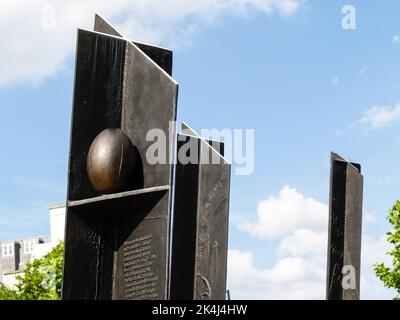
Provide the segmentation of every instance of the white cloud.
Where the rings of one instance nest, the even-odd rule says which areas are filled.
[[[394,35],[392,38],[392,42],[396,44],[400,44],[400,36],[398,35]]]
[[[283,238],[278,246],[277,251],[279,256],[285,256],[288,254],[299,257],[303,257],[308,255],[326,253],[326,244],[328,240],[326,231],[316,231],[308,229],[298,229],[290,236]]]
[[[269,268],[258,268],[255,263],[251,252],[230,251],[228,265],[228,284],[233,298],[244,299],[325,299],[327,229],[328,225],[328,206],[314,199],[306,197],[293,188],[286,186],[279,193],[278,197],[272,197],[258,203],[258,221],[253,223],[241,223],[237,225],[239,229],[258,239],[275,238],[281,240],[276,248],[277,261]]]
[[[91,29],[96,12],[113,21],[118,21],[117,25],[129,38],[157,44],[178,46],[184,42],[190,42],[191,38],[196,31],[226,15],[243,16],[255,10],[270,14],[275,13],[286,16],[294,14],[305,0],[208,0],[198,1],[176,0],[116,0],[112,1],[104,0],[89,0],[85,1],[77,0],[62,1],[50,0],[27,0],[23,1],[3,0],[0,4],[0,35],[3,45],[0,54],[0,85],[18,82],[34,83],[55,75],[58,71],[64,67],[67,59],[73,54],[75,43],[76,27]]]
[[[233,299],[305,299],[318,299],[322,300],[326,298],[326,241],[322,241],[321,236],[318,249],[308,257],[301,257],[306,250],[300,250],[298,257],[298,252],[292,251],[293,256],[279,258],[271,268],[260,268],[256,266],[252,252],[230,250],[228,261],[228,285]],[[386,289],[374,273],[374,264],[382,262],[391,265],[390,257],[384,253],[390,249],[385,236],[377,237],[368,235],[363,238],[362,247],[361,278],[361,299],[390,299],[395,295],[393,291]],[[304,244],[304,239],[300,239]]]
[[[390,244],[387,241],[387,236],[388,235],[384,234],[378,237],[368,234],[362,238],[362,244],[363,252],[362,250],[363,267],[366,269],[371,269],[375,264],[380,263],[391,264],[391,260],[390,256],[385,253],[391,250]]]
[[[235,250],[230,250],[228,260],[228,286],[231,291],[231,297],[234,299],[266,299],[270,300],[279,299],[324,299],[324,282],[325,274],[324,270],[308,262],[307,260],[299,258],[288,258],[280,259],[272,268],[268,269],[257,268],[254,263],[252,252],[243,252]]]
[[[375,106],[371,108],[365,112],[363,117],[357,122],[360,124],[364,124],[369,125],[373,128],[378,128],[386,126],[400,119],[400,104],[393,107],[389,106]]]
[[[361,276],[361,296],[365,299],[390,299],[395,296],[395,292],[384,287],[381,281],[375,276],[374,265],[380,263],[384,263],[388,266],[391,266],[391,257],[385,253],[392,249],[386,239],[388,235],[384,234],[378,237],[368,234],[362,237]]]
[[[280,192],[278,197],[272,197],[259,203],[257,208],[258,214],[258,218],[257,222],[251,223],[245,223],[239,224],[238,228],[242,231],[246,232],[253,236],[261,239],[278,237],[290,234],[297,229],[302,228],[321,230],[327,227],[328,223],[328,206],[311,198],[307,198],[289,186],[285,186]]]
[[[228,261],[228,285],[233,299],[325,299],[328,231],[327,219],[328,209],[326,205],[311,198],[307,198],[286,185],[280,192],[278,197],[272,197],[259,203],[258,223],[239,224],[238,228],[257,238],[276,238],[280,240],[275,248],[276,260],[268,267],[261,267],[257,265],[259,261],[252,251],[246,251],[230,250]],[[379,237],[368,234],[362,236],[361,273],[361,299],[389,299],[394,296],[389,290],[384,288],[381,282],[374,276],[374,264],[382,262],[390,263],[390,257],[385,254],[390,248],[386,240],[386,234]],[[366,217],[364,222],[369,223],[373,217],[364,210]]]

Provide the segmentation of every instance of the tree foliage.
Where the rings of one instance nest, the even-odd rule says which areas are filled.
[[[396,290],[398,295],[393,299],[400,300],[400,201],[397,201],[396,203],[389,212],[388,220],[393,227],[392,231],[387,233],[388,237],[387,240],[394,248],[386,254],[392,255],[392,266],[387,266],[383,263],[379,264],[375,266],[375,272],[378,278],[384,283],[385,287],[392,288]]]
[[[18,292],[15,290],[11,289],[4,285],[5,284],[0,283],[0,300],[18,300],[19,298]]]
[[[0,286],[0,300],[58,300],[61,298],[62,271],[64,245],[61,243],[49,253],[43,257],[27,264],[25,269],[24,276],[17,276],[16,290],[5,287],[4,285]]]

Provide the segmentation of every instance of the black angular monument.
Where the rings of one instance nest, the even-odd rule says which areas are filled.
[[[166,49],[130,41],[104,20],[96,14],[94,31],[78,30],[74,95],[69,162],[65,245],[62,299],[118,300],[167,299],[174,297],[189,299],[224,299],[226,282],[226,270],[230,166],[213,146],[221,147],[222,143],[205,141],[196,135],[195,140],[201,146],[200,159],[206,148],[223,160],[218,164],[203,165],[204,159],[194,164],[174,163],[176,144],[175,124],[177,108],[178,83],[172,78],[172,51]],[[146,152],[155,141],[148,141],[147,135],[152,128],[166,132],[166,163],[149,163]],[[171,269],[183,271],[183,278],[171,275]],[[179,148],[183,147],[178,138]]]
[[[184,123],[182,133],[178,135],[177,143],[178,157],[182,160],[182,155],[186,154],[189,158],[194,157],[196,161],[184,163],[180,160],[176,166],[175,183],[174,213],[171,278],[171,299],[188,300],[224,300],[226,292],[228,229],[230,175],[231,165],[223,158],[224,150],[224,144],[216,141],[207,141],[203,139],[193,130]]]
[[[347,162],[343,158],[332,152],[331,159],[330,206],[328,250],[327,281],[327,300],[359,300],[360,296],[360,271],[361,249],[362,217],[363,197],[363,177],[361,174],[361,168],[360,164]],[[343,284],[344,271],[343,267],[349,267],[356,272],[347,276],[355,276],[354,282],[355,286],[351,287],[346,283]]]

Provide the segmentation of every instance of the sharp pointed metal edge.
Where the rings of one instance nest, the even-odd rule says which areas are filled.
[[[217,153],[227,164],[231,164],[231,162],[226,159],[223,155],[210,144],[210,141],[214,141],[212,140],[208,140],[208,141],[200,136],[200,135],[185,122],[182,122],[181,128],[182,132],[183,135],[187,135],[196,137],[208,145],[209,145],[212,151]]]
[[[343,162],[348,164],[358,171],[360,174],[361,172],[361,165],[357,163],[353,162],[351,162],[345,159],[338,154],[334,152],[331,152],[331,160],[332,162],[335,161]]]
[[[115,36],[125,38],[119,31],[104,19],[104,18],[97,14],[95,14],[94,31],[112,35]]]
[[[95,16],[94,31],[108,34],[124,38],[136,44],[152,47],[172,52],[172,49],[168,48],[139,41],[134,40],[130,40],[122,33],[104,18],[98,14],[96,12]]]

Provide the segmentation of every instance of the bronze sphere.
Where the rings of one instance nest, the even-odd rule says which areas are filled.
[[[134,148],[128,136],[121,130],[117,128],[111,128],[103,131],[94,139],[88,153],[87,162],[87,170],[89,179],[94,189],[100,193],[104,194],[124,191],[129,185],[129,181],[132,177],[135,166],[135,157]]]

